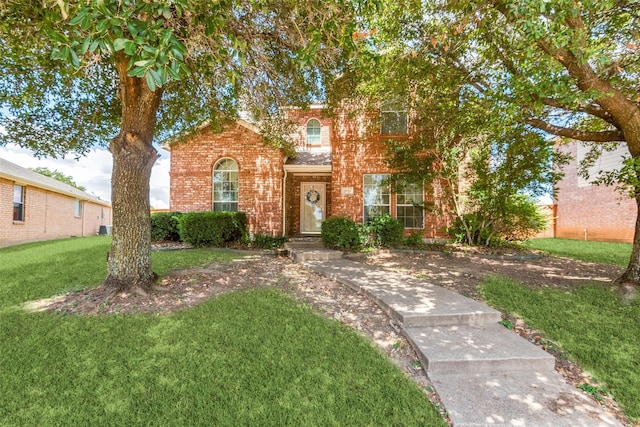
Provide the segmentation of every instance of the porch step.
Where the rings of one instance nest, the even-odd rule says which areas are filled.
[[[501,372],[521,371],[525,368],[530,371],[552,373],[556,362],[554,357],[497,323],[492,324],[405,328],[406,335],[416,349],[429,374],[451,374]]]
[[[342,258],[344,252],[328,249],[324,247],[319,239],[308,239],[296,239],[285,243],[284,247],[288,252],[290,257],[294,262],[301,263],[312,261],[322,261],[337,260]]]

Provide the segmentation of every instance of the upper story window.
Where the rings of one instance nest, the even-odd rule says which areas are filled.
[[[321,125],[318,119],[312,119],[308,121],[306,131],[306,141],[307,145],[321,145]]]
[[[213,172],[213,211],[238,211],[238,181],[239,171],[237,163],[233,159],[227,158],[222,158],[215,164]]]
[[[408,131],[408,117],[406,104],[396,99],[384,100],[381,105],[381,134],[406,134]]]
[[[24,196],[25,194],[24,187],[20,185],[14,185],[13,202],[13,221],[24,221],[25,218],[24,213]]]

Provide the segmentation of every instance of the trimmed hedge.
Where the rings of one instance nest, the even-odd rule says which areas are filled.
[[[181,212],[159,212],[151,215],[151,241],[180,241],[178,218],[182,215]]]
[[[231,243],[241,240],[248,230],[248,221],[245,212],[196,212],[183,214],[179,219],[179,224],[180,236],[183,242],[190,244],[195,247],[216,246],[226,246]]]

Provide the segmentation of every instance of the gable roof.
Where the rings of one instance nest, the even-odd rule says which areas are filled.
[[[189,129],[169,137],[165,139],[159,143],[160,147],[168,151],[171,151],[171,145],[178,140],[186,137],[195,132],[201,131],[205,129],[210,125],[210,121],[207,120],[199,125],[195,129]],[[241,118],[237,118],[231,122],[241,126],[257,134],[260,134],[260,130],[258,126],[248,121]]]
[[[111,206],[109,202],[101,200],[96,197],[65,183],[22,167],[16,164],[0,158],[0,177],[14,182],[19,185],[32,186],[81,200],[89,201],[106,206]]]

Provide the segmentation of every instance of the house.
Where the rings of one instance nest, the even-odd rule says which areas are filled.
[[[288,118],[296,124],[295,138],[297,155],[293,158],[286,157],[281,150],[266,145],[256,126],[240,118],[225,127],[221,133],[214,133],[206,126],[183,140],[165,143],[163,147],[171,151],[170,182],[170,210],[185,212],[221,210],[246,212],[252,234],[283,235],[287,236],[320,234],[322,221],[331,216],[347,216],[361,223],[386,213],[398,219],[404,224],[406,233],[420,232],[426,240],[445,237],[446,218],[433,214],[419,206],[434,200],[434,188],[407,184],[399,193],[392,193],[385,184],[385,180],[391,172],[385,161],[384,140],[410,138],[407,111],[400,106],[389,105],[381,109],[373,123],[379,123],[374,129],[361,117],[352,118],[345,113],[331,118],[323,116],[323,106],[313,105],[308,109],[287,109]]]
[[[578,176],[578,166],[588,152],[588,148],[585,144],[575,141],[557,146],[559,150],[572,156],[573,160],[563,168],[564,178],[557,184],[555,237],[587,240],[621,242],[632,242],[634,235],[637,210],[635,200],[624,197],[610,186],[596,185],[589,183],[596,177],[599,170],[611,171],[620,167],[624,155],[628,156],[628,151],[622,144],[614,151],[604,152],[590,170],[590,180]]]
[[[24,168],[0,158],[0,247],[20,243],[75,236],[87,236],[99,234],[100,226],[111,225],[112,212],[110,204],[67,184]]]

